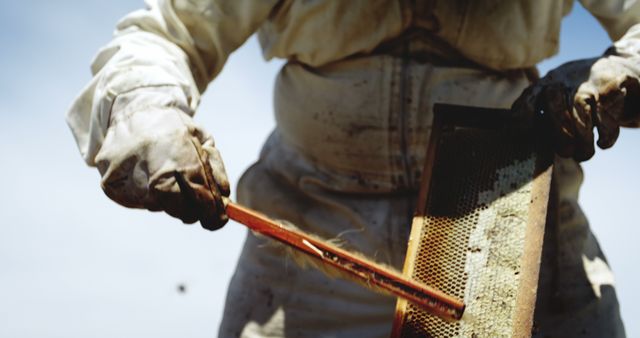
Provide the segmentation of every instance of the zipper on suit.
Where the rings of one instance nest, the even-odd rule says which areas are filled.
[[[409,53],[410,41],[408,40],[403,43],[402,60],[401,59],[400,85],[400,98],[399,131],[400,151],[401,161],[405,178],[405,188],[410,188],[414,186],[413,177],[409,157],[409,136],[410,106],[411,81],[409,76],[410,60]]]

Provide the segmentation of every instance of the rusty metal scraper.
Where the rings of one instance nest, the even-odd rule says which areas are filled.
[[[508,110],[488,109],[446,105],[435,105],[432,133],[422,178],[422,184],[407,251],[403,273],[407,278],[420,282],[463,300],[466,306],[464,317],[459,322],[444,321],[403,300],[398,300],[392,337],[529,337],[531,332],[552,168],[552,152],[535,126],[520,129]]]
[[[405,278],[399,273],[337,247],[334,245],[291,228],[270,219],[264,215],[232,202],[226,199],[226,211],[229,218],[245,225],[252,230],[282,243],[319,260],[324,264],[329,265],[372,289],[385,291],[407,301],[426,312],[439,317],[446,321],[458,320],[463,316],[464,304],[459,300],[443,293],[432,287]]]

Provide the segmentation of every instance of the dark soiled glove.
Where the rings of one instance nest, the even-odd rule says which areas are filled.
[[[229,184],[221,157],[211,136],[195,125],[191,117],[175,107],[149,107],[143,110],[122,113],[112,118],[100,151],[96,157],[96,164],[102,176],[102,188],[111,199],[124,206],[134,208],[145,208],[152,211],[162,211],[187,223],[193,223],[199,220],[204,228],[214,230],[223,226],[227,221],[222,196],[229,196]]]
[[[526,89],[511,108],[516,115],[530,118],[543,113],[543,120],[548,127],[557,154],[563,157],[571,157],[578,161],[589,160],[595,154],[594,141],[594,127],[598,132],[598,146],[603,149],[613,146],[618,137],[621,126],[636,127],[640,119],[640,84],[638,80],[638,66],[628,59],[609,52],[600,58],[586,59],[567,63],[551,71],[536,83]]]

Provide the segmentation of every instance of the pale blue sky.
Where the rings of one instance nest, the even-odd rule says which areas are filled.
[[[108,41],[116,21],[129,11],[142,6],[142,1],[111,1],[77,0],[57,1],[0,1],[0,142],[2,189],[0,203],[0,337],[215,337],[226,288],[243,240],[244,228],[232,223],[220,231],[210,234],[197,226],[187,227],[165,215],[125,209],[109,201],[99,188],[99,176],[95,169],[84,167],[63,117],[74,96],[90,80],[89,63],[97,49]],[[640,336],[640,312],[632,305],[640,303],[640,281],[634,249],[640,236],[635,211],[640,185],[635,175],[639,164],[635,150],[640,141],[639,131],[625,130],[614,149],[599,153],[585,165],[586,179],[581,197],[584,208],[617,276],[618,289],[629,337]],[[261,145],[273,126],[271,96],[273,79],[282,62],[264,63],[254,38],[233,55],[223,72],[209,88],[203,100],[197,120],[213,134],[225,159],[230,179],[235,182],[244,169],[254,161]],[[607,36],[584,10],[577,6],[563,24],[560,55],[541,64],[542,73],[566,60],[598,55],[610,45]],[[176,292],[178,283],[187,284],[187,293],[183,295]]]

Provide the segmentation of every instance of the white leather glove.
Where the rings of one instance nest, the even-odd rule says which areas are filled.
[[[638,126],[640,119],[640,84],[639,80],[640,66],[637,55],[620,56],[613,47],[603,57],[569,62],[551,71],[544,77],[524,91],[512,108],[517,115],[531,118],[541,113],[551,135],[556,152],[562,157],[572,157],[578,161],[584,161],[592,157],[595,151],[593,128],[598,130],[598,146],[603,149],[609,148],[616,142],[621,126],[630,127]]]
[[[193,223],[199,220],[204,228],[214,230],[223,226],[227,221],[222,196],[229,196],[229,184],[220,155],[211,136],[195,125],[191,117],[180,108],[159,102],[158,106],[148,106],[145,102],[152,102],[145,96],[143,88],[120,96],[116,99],[105,138],[95,160],[97,166],[102,176],[102,188],[111,199],[124,206],[134,208],[145,208],[152,211],[162,210],[186,223]]]

